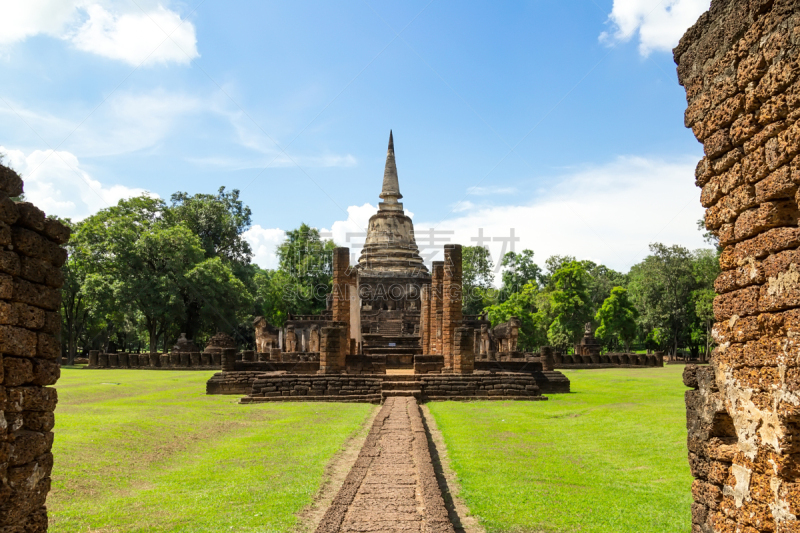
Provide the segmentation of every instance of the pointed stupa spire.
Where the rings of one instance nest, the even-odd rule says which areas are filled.
[[[394,152],[393,137],[392,131],[390,129],[390,135],[384,174],[382,190],[379,196],[382,199],[388,204],[396,204],[398,200],[402,198],[402,194],[400,192]]]

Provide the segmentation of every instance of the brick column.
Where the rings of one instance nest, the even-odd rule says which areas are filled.
[[[345,368],[344,359],[345,359],[343,341],[346,335],[346,331],[341,323],[337,323],[338,325],[322,327],[320,331],[320,368],[318,372],[320,374],[340,373]]]
[[[442,307],[442,287],[444,262],[438,261],[432,262],[432,279],[430,291],[430,315],[431,323],[429,344],[431,349],[431,354],[442,355],[442,350],[441,337],[440,333],[441,329]]]
[[[454,329],[454,337],[452,361],[453,366],[452,371],[458,374],[472,374],[474,370],[474,363],[475,359],[474,350],[474,332],[473,328],[463,327],[458,327]]]
[[[453,370],[453,359],[454,329],[461,326],[462,317],[462,246],[457,244],[447,244],[444,248],[445,259],[443,271],[442,298],[443,311],[442,318],[442,338],[443,352],[445,359],[445,370]]]
[[[696,185],[703,188],[699,200],[705,208],[705,227],[719,237],[721,272],[715,283],[713,336],[717,346],[707,367],[686,366],[683,384],[696,389],[686,393],[689,462],[695,479],[692,485],[692,530],[712,533],[740,531],[779,532],[798,530],[798,503],[800,499],[798,439],[800,379],[800,245],[798,177],[800,158],[800,114],[798,108],[798,9],[796,2],[732,0],[714,3],[686,33],[674,51],[679,83],[685,88],[688,105],[683,119],[703,146],[705,155],[695,170]]]
[[[430,350],[430,313],[431,309],[430,292],[430,285],[422,285],[420,300],[421,304],[420,323],[420,330],[422,349],[422,353],[426,355],[431,353]]]
[[[553,347],[551,346],[542,346],[540,350],[540,356],[541,362],[543,366],[543,370],[548,371],[554,370],[555,363]]]
[[[349,248],[343,247],[338,247],[334,249],[333,258],[333,276],[332,299],[332,317],[334,322],[341,322],[345,324],[345,334],[348,340],[342,348],[349,352],[350,304],[351,285],[353,282],[350,270],[349,257],[350,252]]]
[[[222,371],[235,371],[236,353],[236,348],[225,348],[221,350],[221,367]]]

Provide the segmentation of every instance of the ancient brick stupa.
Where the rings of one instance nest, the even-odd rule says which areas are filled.
[[[398,201],[403,198],[400,191],[394,151],[393,136],[390,131],[390,136],[384,173],[382,190],[379,196],[383,201],[379,203],[378,212],[370,218],[365,242],[358,264],[360,276],[389,277],[428,277],[428,270],[421,257],[415,240],[412,220],[404,214],[403,204]]]
[[[403,211],[394,151],[393,136],[390,132],[385,168],[378,212],[370,218],[365,244],[357,265],[359,290],[361,301],[360,323],[364,353],[372,355],[385,354],[389,363],[411,366],[414,355],[422,353],[419,333],[421,287],[430,283],[430,275],[421,257],[415,240],[413,222]]]

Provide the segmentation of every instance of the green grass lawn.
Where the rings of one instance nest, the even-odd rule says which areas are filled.
[[[374,407],[366,404],[304,403],[237,405],[235,396],[205,396],[205,383],[213,372],[187,371],[105,370],[63,369],[58,385],[59,401],[56,413],[53,484],[47,503],[52,532],[128,532],[287,531],[295,524],[295,514],[311,501],[321,483],[324,467],[348,438],[356,432]]]
[[[547,402],[435,402],[428,404],[447,445],[450,462],[461,484],[463,497],[472,514],[477,516],[489,532],[524,531],[607,533],[686,533],[690,531],[691,477],[687,461],[684,395],[685,388],[681,381],[682,364],[663,368],[635,369],[566,370],[573,392],[569,394],[551,394]]]

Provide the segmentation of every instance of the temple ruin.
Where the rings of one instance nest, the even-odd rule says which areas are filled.
[[[686,394],[689,461],[694,479],[692,486],[692,532],[800,532],[800,455],[795,440],[800,428],[800,352],[797,339],[800,332],[800,282],[797,251],[800,246],[798,187],[800,180],[800,67],[800,2],[783,0],[713,1],[710,8],[686,33],[674,51],[680,84],[685,88],[688,104],[684,121],[703,145],[705,155],[696,168],[696,184],[702,188],[701,203],[706,208],[705,225],[719,237],[721,273],[716,281],[714,337],[718,345],[708,367],[686,366],[684,383],[693,389]]]
[[[365,245],[356,264],[351,265],[349,248],[335,248],[332,260],[332,287],[327,310],[318,315],[292,315],[278,333],[277,348],[272,334],[269,352],[235,358],[207,383],[207,393],[248,395],[242,402],[306,400],[381,402],[389,396],[413,396],[419,399],[460,399],[493,398],[540,399],[542,393],[569,392],[569,379],[553,369],[553,354],[522,353],[517,346],[520,323],[516,317],[493,328],[485,316],[462,316],[462,267],[461,244],[444,245],[444,261],[433,261],[431,272],[424,264],[415,241],[413,223],[403,210],[395,157],[393,136],[390,132],[378,212],[370,218]],[[267,328],[265,321],[256,320],[256,328]]]
[[[0,474],[0,531],[34,533],[46,532],[48,524],[45,502],[51,483],[54,412],[58,397],[54,385],[60,376],[59,367],[61,319],[59,313],[63,276],[60,268],[68,257],[62,245],[69,239],[69,229],[58,221],[44,217],[44,213],[30,203],[11,201],[23,193],[23,182],[17,173],[0,164]]]

